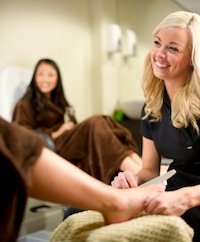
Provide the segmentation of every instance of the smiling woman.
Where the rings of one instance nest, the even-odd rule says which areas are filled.
[[[155,35],[154,39],[154,43],[151,49],[151,61],[153,70],[155,75],[160,79],[164,80],[165,84],[170,87],[170,85],[176,85],[177,89],[184,85],[186,82],[188,74],[191,68],[190,46],[191,42],[188,37],[188,33],[186,29],[180,28],[179,29],[172,27],[169,27],[162,29]],[[174,91],[170,97],[171,101],[173,99]],[[176,79],[176,84],[174,80],[174,79]]]
[[[142,112],[141,131],[143,144],[142,151],[142,160],[143,166],[136,176],[131,178],[130,174],[124,173],[114,179],[113,185],[117,187],[123,187],[123,183],[127,185],[126,179],[129,184],[136,180],[140,184],[159,174],[161,161],[162,156],[173,160],[169,166],[169,170],[176,169],[177,173],[173,177],[168,180],[167,187],[168,192],[154,199],[149,198],[146,204],[145,212],[160,214],[182,216],[187,223],[194,229],[194,242],[200,242],[200,192],[200,131],[200,44],[200,25],[200,15],[184,11],[178,11],[169,15],[157,26],[153,32],[153,44],[146,58],[142,81],[142,86],[145,98],[145,105]]]
[[[65,120],[65,114],[67,109],[72,107],[65,97],[62,86],[61,75],[57,64],[52,59],[40,59],[36,65],[33,74],[32,79],[24,96],[18,102],[15,107],[13,117],[13,121],[31,130],[42,132],[50,136],[55,144],[56,152],[61,156],[94,177],[110,185],[113,176],[120,170],[130,170],[133,174],[141,168],[141,160],[138,154],[138,148],[130,132],[125,128],[109,116],[101,115],[94,115],[79,123],[77,123],[75,116],[71,114],[72,121]],[[106,148],[109,144],[109,149]]]
[[[36,71],[36,84],[40,91],[41,91],[49,100],[51,96],[51,92],[56,88],[58,80],[57,79],[57,72],[54,67],[46,63],[41,63],[38,67]]]

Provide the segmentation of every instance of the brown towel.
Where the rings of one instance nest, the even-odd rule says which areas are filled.
[[[57,153],[92,176],[108,184],[109,185],[114,174],[119,170],[122,160],[133,152],[138,152],[138,148],[129,131],[109,116],[95,115],[78,124],[71,130],[65,132],[59,137],[55,141]],[[13,120],[19,124],[29,129],[38,130],[46,133],[50,135],[54,131],[58,129],[64,122],[63,118],[64,112],[57,106],[49,100],[48,103],[48,108],[47,112],[41,114],[34,118],[34,112],[27,97],[20,100],[17,104],[14,111]]]
[[[138,153],[138,149],[136,144],[133,140],[131,133],[125,128],[108,116],[96,115],[89,118],[77,125],[74,129],[65,132],[65,133],[55,140],[56,145],[58,153],[59,154],[89,174],[106,183],[110,184],[112,176],[118,171],[122,161],[125,157],[130,155],[133,151]]]
[[[11,124],[0,118],[0,183],[1,187],[0,210],[0,241],[5,242],[12,242],[16,241],[19,232],[20,226],[23,216],[26,200],[28,193],[28,188],[31,182],[31,167],[36,160],[40,153],[44,142],[39,135],[38,137],[31,132],[26,130],[26,129],[15,124]]]

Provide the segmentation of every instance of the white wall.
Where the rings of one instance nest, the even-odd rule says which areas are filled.
[[[41,58],[46,57],[54,59],[60,67],[66,93],[69,100],[76,108],[79,119],[91,114],[92,110],[91,99],[91,64],[91,37],[89,5],[89,0],[76,1],[72,0],[36,0],[32,1],[26,0],[0,0],[0,34],[1,38],[0,51],[0,67],[11,65],[33,69],[37,61]]]
[[[120,0],[91,0],[91,21],[92,31],[93,47],[92,51],[93,57],[93,86],[94,113],[99,113],[112,114],[117,104],[125,101],[136,100],[144,100],[141,86],[141,75],[142,75],[144,59],[152,43],[152,31],[163,18],[170,13],[178,10],[182,10],[182,8],[171,0]],[[137,48],[137,52],[136,56],[129,58],[124,58],[122,53],[116,53],[111,55],[106,52],[106,28],[108,24],[114,24],[119,24],[122,30],[122,35],[125,30],[130,29],[134,30],[137,36],[138,41]]]
[[[120,0],[119,22],[123,30],[128,29],[133,29],[137,36],[137,52],[136,56],[126,59],[122,58],[120,68],[119,82],[120,96],[122,102],[126,100],[141,99],[143,98],[143,95],[140,83],[141,83],[141,75],[142,75],[144,59],[151,46],[153,40],[152,35],[153,30],[165,16],[174,11],[181,10],[180,6],[179,6],[170,0],[131,0]]]
[[[182,9],[171,0],[79,0],[11,0],[0,0],[0,34],[1,38],[0,51],[0,68],[7,66],[17,66],[33,70],[36,63],[40,58],[46,57],[54,59],[60,67],[61,73],[63,78],[65,91],[68,99],[75,107],[79,121],[95,113],[113,114],[112,113],[118,100],[122,102],[128,100],[143,99],[143,96],[140,84],[144,58],[151,44],[151,33],[154,27],[169,13],[178,10]],[[137,56],[126,59],[119,53],[111,56],[106,53],[105,38],[105,26],[109,23],[116,23],[120,25],[124,31],[129,27],[136,32],[138,41],[137,50]]]

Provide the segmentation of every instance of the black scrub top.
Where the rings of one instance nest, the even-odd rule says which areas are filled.
[[[191,126],[187,128],[176,128],[172,125],[171,118],[171,107],[167,93],[165,92],[162,110],[162,120],[155,122],[150,122],[151,117],[141,121],[141,129],[140,127],[141,135],[154,141],[157,150],[160,155],[164,157],[172,159],[173,161],[170,165],[169,170],[174,169],[177,171],[176,175],[169,179],[167,186],[167,190],[175,190],[182,187],[195,185],[200,183],[200,137],[197,133],[195,129]],[[195,229],[195,236],[194,241],[200,242],[200,207],[199,207],[188,210],[182,217]],[[200,127],[200,120],[196,120],[199,127]],[[142,111],[142,116],[144,116],[144,107]]]

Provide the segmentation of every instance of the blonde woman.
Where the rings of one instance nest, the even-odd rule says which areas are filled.
[[[111,184],[115,187],[125,188],[135,186],[158,175],[160,170],[161,157],[163,156],[174,160],[169,167],[169,170],[176,169],[177,174],[168,181],[167,192],[153,199],[149,198],[146,202],[146,211],[149,213],[155,213],[182,216],[189,225],[193,227],[195,232],[194,239],[195,242],[200,241],[200,160],[200,15],[184,11],[178,11],[167,16],[155,29],[153,33],[153,44],[150,51],[147,56],[145,62],[142,84],[143,91],[146,101],[142,114],[141,129],[141,133],[143,137],[143,150],[142,157],[143,167],[134,178],[128,170],[119,174]]]

